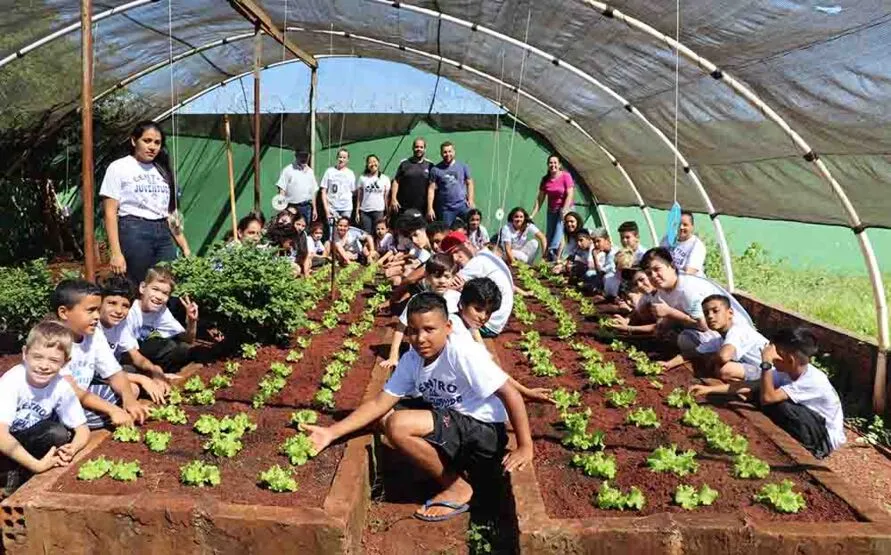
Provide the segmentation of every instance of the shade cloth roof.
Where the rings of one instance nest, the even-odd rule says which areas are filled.
[[[669,138],[674,128],[675,57],[671,46],[586,0],[419,1],[397,4],[375,0],[263,0],[258,2],[280,27],[298,27],[287,36],[311,55],[358,55],[398,61],[441,74],[489,98],[500,101],[553,144],[586,180],[601,203],[636,206],[640,202],[611,159],[578,129],[584,129],[619,161],[647,205],[668,208],[674,197],[675,157],[645,120],[628,110],[622,98]],[[812,148],[842,188],[863,227],[891,227],[891,24],[891,4],[876,0],[853,0],[838,6],[809,2],[718,0],[686,0],[681,3],[680,43],[747,87]],[[678,147],[693,171],[679,177],[678,200],[690,210],[858,227],[827,180],[791,136],[756,103],[751,102],[688,56],[680,57]],[[241,38],[177,60],[173,67],[174,98],[178,102],[226,78],[250,70],[253,58],[252,26],[226,2],[219,0],[145,0],[143,4],[95,24],[96,94],[151,65],[204,45],[229,37]],[[70,0],[2,1],[1,33],[16,40],[1,57],[79,19],[79,2]],[[162,113],[171,106],[171,74],[166,66],[126,86],[143,103],[146,117]],[[615,8],[660,32],[675,35],[675,4],[653,0],[630,0],[614,4]],[[4,102],[56,118],[76,107],[78,90],[50,102],[5,84]],[[577,122],[577,127],[543,106],[481,75],[413,53],[410,48],[447,58],[514,85]],[[18,63],[52,63],[55,49],[77,47],[79,30],[46,47],[39,48],[0,68],[0,73]],[[262,38],[264,65],[293,57],[269,36]],[[404,50],[368,40],[316,31],[345,32],[409,48]],[[698,175],[715,210],[710,210],[691,178]],[[95,4],[95,14],[128,3],[104,2]],[[533,45],[537,53],[493,33]],[[430,12],[441,12],[468,24],[438,18]]]

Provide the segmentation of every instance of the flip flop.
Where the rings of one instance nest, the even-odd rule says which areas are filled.
[[[436,516],[428,516],[415,512],[413,516],[418,519],[429,522],[439,522],[449,520],[469,510],[469,504],[460,504],[455,502],[445,501],[440,501],[436,502],[431,499],[426,501],[424,504],[424,510],[433,507],[440,506],[449,508],[453,510],[452,512]]]

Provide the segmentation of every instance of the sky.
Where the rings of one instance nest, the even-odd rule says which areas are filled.
[[[416,113],[428,111],[436,82],[436,76],[409,66],[383,60],[348,58],[319,59],[318,111],[357,113],[378,112]],[[261,111],[274,113],[287,112],[292,113],[309,112],[308,99],[310,71],[304,64],[298,62],[267,69],[261,75]],[[253,109],[253,77],[249,75],[241,79],[241,85],[235,82],[210,92],[183,108],[180,113],[251,113]],[[434,113],[495,113],[500,110],[492,103],[473,92],[442,77],[437,90]]]

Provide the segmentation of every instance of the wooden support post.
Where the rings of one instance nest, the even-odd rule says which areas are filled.
[[[261,140],[260,99],[260,75],[262,48],[262,36],[259,25],[257,25],[254,40],[254,64],[253,68],[254,86],[254,115],[253,119],[254,135],[254,152],[253,157],[254,179],[254,211],[258,213],[261,211],[261,177],[260,160]]]
[[[81,0],[82,62],[82,82],[81,105],[82,135],[82,187],[84,222],[84,247],[85,263],[84,274],[86,279],[91,281],[95,280],[96,260],[94,229],[94,179],[93,134],[93,89],[92,85],[93,71],[92,0]]]
[[[318,69],[314,66],[311,70],[311,77],[309,97],[310,123],[309,143],[310,162],[309,164],[313,171],[316,166],[316,123],[317,101]]]
[[[234,173],[234,166],[231,141],[231,133],[228,115],[223,116],[227,158],[229,191],[231,220],[233,239],[238,240],[237,229],[237,216],[235,190]]]

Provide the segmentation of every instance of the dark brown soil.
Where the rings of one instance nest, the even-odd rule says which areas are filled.
[[[582,339],[605,354],[605,359],[615,363],[625,381],[624,387],[634,387],[639,391],[635,407],[653,407],[659,417],[661,427],[654,429],[640,429],[623,422],[629,409],[608,408],[604,401],[607,388],[591,388],[581,371],[578,357],[565,341],[556,338],[554,316],[531,299],[529,306],[538,315],[534,327],[541,332],[543,343],[553,351],[555,364],[565,372],[558,378],[539,378],[532,376],[523,354],[516,348],[507,345],[519,340],[519,333],[526,328],[514,320],[496,341],[497,352],[505,368],[524,385],[531,387],[563,387],[571,391],[582,390],[582,404],[593,409],[588,430],[600,429],[606,432],[607,453],[615,455],[619,472],[612,484],[624,490],[636,486],[642,490],[648,502],[638,514],[645,515],[661,512],[684,512],[672,502],[675,489],[680,484],[700,485],[707,484],[721,494],[712,506],[698,508],[699,513],[740,513],[758,520],[834,521],[855,521],[858,517],[846,503],[814,481],[767,437],[742,417],[738,411],[755,409],[726,406],[715,407],[722,419],[748,438],[750,453],[771,464],[771,473],[766,480],[741,480],[731,476],[732,462],[727,455],[710,452],[696,430],[680,425],[684,410],[669,408],[663,400],[674,387],[687,387],[693,379],[690,370],[684,367],[665,373],[659,379],[664,384],[661,390],[655,389],[645,377],[633,376],[633,365],[624,354],[611,352],[608,347],[591,337],[597,326],[592,322],[581,322],[575,339]],[[599,510],[592,502],[601,483],[600,479],[588,477],[569,465],[574,452],[563,447],[560,442],[563,432],[558,429],[560,418],[555,407],[547,405],[528,405],[535,448],[536,474],[549,516],[558,518],[614,517],[628,514],[615,511]],[[752,496],[766,481],[775,482],[789,478],[805,496],[807,508],[796,515],[782,515],[753,502]],[[699,471],[682,479],[670,474],[652,473],[645,461],[656,447],[673,443],[681,449],[693,449],[698,453]],[[566,305],[576,310],[576,303],[567,301]]]

